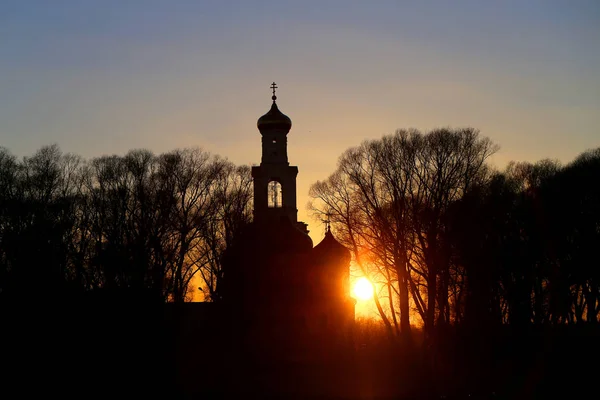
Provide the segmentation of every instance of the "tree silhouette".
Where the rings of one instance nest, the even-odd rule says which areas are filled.
[[[437,313],[439,323],[450,323],[448,299],[451,271],[451,248],[445,236],[447,209],[471,187],[486,178],[486,160],[496,149],[488,138],[480,138],[477,131],[469,128],[460,130],[440,129],[424,134],[417,131],[399,131],[380,140],[368,141],[356,148],[350,149],[340,157],[338,170],[327,180],[311,186],[311,195],[316,201],[312,203],[312,210],[317,214],[330,214],[335,229],[339,231],[341,239],[353,249],[355,259],[375,281],[382,278],[390,311],[388,316],[378,304],[381,316],[389,331],[404,332],[410,337],[410,305],[412,301],[425,323],[425,329],[432,333]],[[400,317],[399,327],[396,318],[397,313]],[[400,307],[394,306],[397,298]]]
[[[222,274],[220,259],[225,248],[231,244],[240,228],[249,221],[251,206],[251,181],[249,167],[237,167],[228,161],[198,149],[178,150],[157,156],[146,150],[132,150],[124,156],[103,156],[87,162],[76,155],[62,154],[56,144],[42,148],[32,156],[19,161],[5,149],[0,149],[0,279],[0,298],[30,296],[52,297],[94,291],[112,293],[122,299],[145,298],[149,296],[159,301],[182,302],[191,299],[192,278],[199,275],[207,292],[207,300],[219,300],[218,287]]]

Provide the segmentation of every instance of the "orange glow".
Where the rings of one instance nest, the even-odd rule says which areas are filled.
[[[353,291],[354,295],[356,299],[365,301],[371,299],[373,295],[373,286],[369,280],[365,277],[361,277],[361,278],[357,280],[354,286]]]

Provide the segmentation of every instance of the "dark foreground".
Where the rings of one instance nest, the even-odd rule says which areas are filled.
[[[514,399],[595,397],[598,390],[600,336],[597,326],[567,326],[550,329],[507,329],[490,332],[467,332],[447,331],[434,350],[426,352],[419,344],[410,349],[393,346],[386,341],[360,343],[335,359],[324,362],[283,362],[253,361],[239,345],[238,336],[224,321],[220,327],[207,325],[201,307],[178,308],[161,305],[70,305],[55,303],[3,306],[1,325],[2,398],[29,398],[35,396],[67,398],[109,398],[230,399],[255,398],[318,399]]]

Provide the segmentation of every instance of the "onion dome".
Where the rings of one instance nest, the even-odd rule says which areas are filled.
[[[272,97],[273,103],[270,110],[264,115],[259,118],[257,124],[258,129],[262,133],[268,131],[284,131],[286,134],[291,128],[292,124],[291,119],[280,111],[276,103],[277,98],[275,94],[275,90],[277,87],[274,82],[271,87],[273,91],[273,95]]]
[[[316,256],[321,257],[330,258],[334,258],[342,260],[346,263],[350,262],[351,256],[350,251],[344,246],[337,241],[329,229],[327,229],[324,239],[316,246],[313,251]]]

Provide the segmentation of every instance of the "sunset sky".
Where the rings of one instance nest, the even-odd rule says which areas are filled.
[[[339,153],[367,138],[377,138],[398,128],[475,127],[502,147],[492,161],[501,168],[510,160],[535,161],[547,157],[567,162],[586,149],[600,146],[600,1],[578,1],[331,1],[51,0],[0,0],[0,144],[20,157],[31,154],[43,145],[57,143],[63,151],[77,153],[87,158],[145,147],[157,153],[196,145],[240,164],[260,163],[260,137],[255,121],[270,108],[270,82],[277,81],[280,109],[294,121],[288,142],[290,163],[298,166],[298,206],[301,219],[309,222],[314,242],[322,239],[323,227],[307,217],[305,207],[309,185],[333,172]]]

